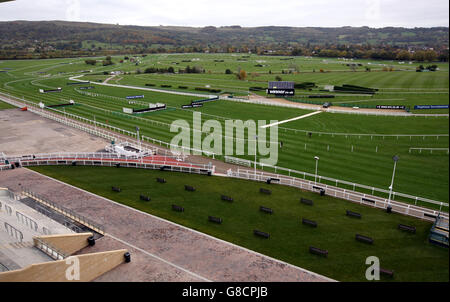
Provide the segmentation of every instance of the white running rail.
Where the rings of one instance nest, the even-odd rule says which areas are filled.
[[[372,195],[376,192],[385,194],[389,194],[388,190],[360,184],[328,177],[317,175],[318,183],[322,184],[324,180],[325,181],[332,183],[337,187],[340,185],[345,185],[351,187],[353,191],[360,189],[370,191]],[[257,168],[262,169],[266,168],[270,168],[274,170],[274,174],[277,174],[277,172],[281,171],[285,172],[288,176],[296,175],[302,177],[304,181],[307,178],[314,179],[316,175],[314,174],[282,167],[267,165],[257,162]],[[423,202],[441,206],[442,207],[448,207],[448,203],[443,202],[421,197],[411,195],[399,192],[392,192],[392,199],[395,199],[396,196],[404,198],[409,200],[415,204],[418,202]],[[250,167],[253,166],[254,168],[254,161],[247,160],[243,159],[235,158],[228,156],[228,163],[232,160],[237,164]]]
[[[387,199],[371,195],[322,184],[311,181],[283,175],[279,175],[257,171],[256,174],[254,171],[238,169],[237,171],[229,171],[227,176],[237,178],[264,182],[271,178],[275,178],[279,180],[276,183],[310,191],[317,191],[321,189],[325,190],[326,195],[332,196],[336,198],[344,199],[361,204],[378,208],[385,209],[389,206],[391,206],[393,212],[395,212],[422,219],[432,221],[439,215],[448,219],[449,215],[448,213],[421,207],[391,200],[390,203]]]

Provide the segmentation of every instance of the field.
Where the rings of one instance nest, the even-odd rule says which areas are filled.
[[[382,277],[381,281],[441,281],[448,282],[448,249],[434,246],[426,242],[431,223],[398,214],[388,214],[384,211],[317,194],[283,186],[233,179],[191,175],[140,169],[85,167],[56,167],[48,166],[31,168],[36,171],[121,203],[213,236],[282,260],[340,281],[365,281],[366,257],[375,255],[380,258],[381,267],[395,271],[395,278]],[[308,252],[309,245],[328,250],[328,258],[313,255]],[[417,234],[404,233],[396,228],[399,223],[416,226]],[[370,245],[354,240],[356,232],[374,238],[374,244]],[[254,228],[271,234],[269,239],[259,238],[253,235]],[[302,218],[318,221],[318,228],[313,228],[301,223]],[[345,215],[346,209],[363,214],[361,219],[351,218]],[[207,216],[215,216],[223,219],[223,223],[219,225],[208,222]],[[314,200],[313,207],[299,202],[300,197]],[[172,203],[184,207],[185,211],[181,213],[172,211]],[[221,193],[235,198],[232,203],[221,201]],[[273,214],[259,212],[260,205],[273,209]],[[261,187],[272,190],[271,196],[258,193]],[[151,197],[151,202],[144,202],[139,199],[140,193]],[[188,192],[183,189],[186,184],[196,187],[196,192]],[[167,180],[166,184],[155,183],[155,177],[163,177]],[[123,190],[119,193],[111,191],[111,186],[118,186]]]
[[[215,159],[224,160],[225,120],[237,120],[269,123],[302,116],[314,112],[310,110],[242,102],[228,96],[264,99],[266,91],[254,91],[256,87],[264,87],[276,77],[295,82],[314,82],[316,86],[310,90],[296,89],[296,95],[291,101],[305,103],[310,101],[309,95],[323,94],[325,85],[357,85],[379,89],[374,96],[333,93],[332,104],[349,106],[400,105],[409,106],[412,113],[448,113],[448,109],[438,110],[414,110],[414,105],[444,105],[449,103],[448,64],[437,63],[439,70],[434,72],[415,72],[418,63],[406,63],[361,60],[355,61],[301,57],[258,56],[247,54],[162,54],[134,57],[133,61],[113,56],[113,65],[103,67],[100,61],[94,66],[85,64],[85,59],[69,59],[0,61],[0,92],[20,99],[31,106],[43,102],[46,106],[64,104],[59,107],[45,109],[61,115],[82,117],[97,122],[97,127],[114,126],[134,133],[137,125],[146,141],[159,140],[168,144],[177,133],[169,131],[173,122],[183,120],[191,127],[194,121],[193,112],[201,112],[202,123],[208,120],[217,120],[219,139],[212,144],[204,144],[202,149],[216,153]],[[431,224],[408,216],[389,214],[381,210],[293,188],[215,176],[211,177],[125,168],[55,167],[35,167],[34,170],[140,210],[341,281],[365,281],[366,257],[374,255],[380,258],[382,267],[396,271],[394,281],[448,281],[448,250],[431,245],[427,240]],[[309,117],[279,124],[277,138],[267,132],[266,143],[277,156],[276,167],[264,167],[268,171],[303,177],[302,172],[314,174],[316,166],[315,156],[319,156],[318,175],[387,190],[390,184],[393,170],[393,155],[399,155],[395,176],[394,191],[448,203],[449,185],[449,116],[383,116],[321,112]],[[204,68],[204,73],[171,73],[155,74],[143,73],[147,67],[183,69],[188,66]],[[206,103],[201,108],[181,109],[182,105],[214,95],[198,89],[219,89],[222,99]],[[123,114],[123,107],[136,109],[144,107],[143,103],[163,103],[168,106],[165,110],[135,115]],[[246,130],[243,139],[246,144],[244,155],[231,154],[236,157],[253,161],[252,135]],[[309,245],[329,250],[329,258],[323,258],[308,253]],[[417,226],[417,235],[401,232],[396,228],[399,223]],[[355,240],[356,232],[374,238],[375,244],[368,245]],[[270,240],[261,239],[251,234],[254,229],[270,233]],[[318,221],[318,229],[302,225],[301,218]],[[362,213],[363,219],[351,219],[345,215],[345,210]],[[218,225],[208,222],[207,216],[221,217],[224,224]],[[440,210],[438,205],[418,201],[416,205]],[[91,83],[71,85],[73,75]],[[178,213],[171,210],[172,203],[183,206],[186,212]],[[237,80],[236,73],[243,68],[247,74],[246,80]],[[299,202],[300,197],[314,200],[314,206],[307,206]],[[229,203],[220,200],[220,194],[231,195],[235,202]],[[260,187],[272,189],[271,197],[258,193]],[[258,212],[260,206],[272,208],[274,215]],[[62,87],[62,92],[39,93],[39,89],[53,89]],[[202,128],[201,138],[205,140],[211,133],[211,129]],[[184,191],[184,185],[194,185],[197,189],[195,193]],[[149,195],[152,200],[146,203],[138,199],[140,194]],[[413,151],[409,148],[440,148],[444,150]],[[167,184],[157,184],[154,179],[161,176],[167,179]],[[144,95],[132,104],[126,96]],[[111,193],[111,186],[121,186],[122,193]],[[103,85],[105,82],[136,87],[115,87]],[[319,179],[321,183],[335,185],[334,181]],[[8,104],[0,102],[0,109],[12,108]],[[353,70],[348,66],[350,62],[360,64]],[[258,128],[258,138],[264,138],[262,128]],[[193,141],[194,131],[189,129],[189,138]],[[227,68],[235,74],[224,74]],[[122,71],[117,76],[110,71]],[[448,205],[441,209],[448,213]],[[75,105],[66,105],[73,99]],[[267,156],[258,155],[258,161]],[[374,194],[387,197],[383,192]],[[395,200],[407,202],[396,196]]]
[[[362,85],[381,89],[375,96],[338,96],[332,101],[356,104],[404,104],[412,107],[416,104],[448,104],[448,64],[438,64],[440,71],[417,73],[414,68],[420,63],[373,62],[362,60],[357,62],[363,65],[352,71],[346,65],[350,61],[299,57],[273,57],[237,54],[177,54],[173,55],[151,55],[137,58],[139,63],[131,62],[119,63],[120,56],[112,59],[116,63],[112,66],[86,65],[83,59],[71,59],[20,61],[2,61],[0,69],[9,68],[7,72],[0,72],[1,92],[6,92],[36,104],[42,101],[47,105],[66,103],[73,98],[77,105],[57,108],[61,114],[70,113],[134,132],[137,125],[142,135],[170,143],[175,133],[169,133],[170,125],[175,120],[185,120],[192,125],[193,111],[202,112],[202,120],[215,119],[223,126],[226,119],[280,121],[312,112],[307,110],[235,102],[231,99],[207,103],[202,108],[181,110],[180,106],[202,98],[197,97],[123,88],[100,86],[93,83],[109,78],[102,72],[116,70],[131,73],[114,76],[108,83],[138,86],[168,90],[199,93],[195,88],[208,86],[239,95],[247,95],[249,86],[266,86],[268,81],[280,76],[285,80],[293,80],[297,82],[312,81],[319,85],[338,84]],[[390,184],[393,166],[392,155],[399,155],[400,159],[397,167],[394,191],[441,201],[448,202],[448,154],[444,151],[409,152],[409,147],[448,148],[448,117],[397,117],[323,113],[307,118],[279,125],[278,139],[283,142],[283,149],[278,148],[278,159],[277,166],[311,173],[315,172],[314,156],[320,156],[318,174],[324,176],[380,188],[387,189]],[[160,102],[169,105],[167,110],[132,117],[121,112],[123,107],[134,107],[124,98],[130,95],[144,95],[145,102]],[[148,67],[166,68],[172,66],[176,69],[188,66],[203,66],[206,71],[201,74],[135,74],[137,67],[143,71]],[[85,74],[81,79],[91,80],[95,89],[79,90],[80,85],[67,86],[70,76]],[[248,76],[246,81],[237,80],[235,75],[225,75],[226,67],[236,72],[238,68],[246,69]],[[316,88],[312,91],[296,91],[296,99],[302,101],[302,95],[322,93]],[[61,87],[63,92],[40,94],[37,90]],[[420,113],[448,113],[448,110],[416,110]],[[386,72],[381,70],[387,66],[394,66],[396,71]],[[296,69],[301,71],[283,74],[281,70]],[[371,66],[371,72],[364,72],[364,66]],[[251,155],[235,156],[253,160]],[[172,85],[168,88],[161,88],[161,85]],[[189,89],[178,89],[185,85]],[[144,86],[150,83],[156,86]]]
[[[235,95],[248,95],[250,87],[259,87],[266,88],[267,81],[274,81],[278,76],[287,81],[304,82],[313,82],[320,88],[326,85],[335,85],[350,84],[380,89],[376,97],[340,95],[336,94],[338,103],[349,102],[355,105],[395,104],[410,106],[421,104],[448,104],[448,64],[436,64],[440,67],[438,72],[417,73],[415,69],[419,64],[415,63],[411,64],[388,61],[375,62],[367,60],[354,61],[333,59],[286,57],[260,57],[252,55],[178,55],[158,55],[144,58],[138,68],[144,71],[147,66],[153,66],[157,68],[168,68],[183,69],[187,66],[200,66],[205,70],[205,74],[136,74],[122,77],[117,83],[143,86],[147,84],[162,85],[173,85],[170,89],[179,90],[178,86],[188,86],[187,90],[194,91],[195,87],[208,87],[221,89],[223,93],[231,93]],[[230,75],[225,74],[226,68],[235,73],[240,69],[247,71],[247,77],[245,81],[239,81],[234,74]],[[311,91],[303,90],[296,91],[297,98],[304,100],[307,95],[320,92],[318,88]],[[347,64],[362,64],[352,69]],[[264,95],[266,91],[253,93]],[[370,72],[365,71],[365,67],[370,68]],[[382,71],[387,68],[394,71]]]
[[[15,107],[7,103],[1,102],[0,100],[0,110],[5,109],[10,109],[15,108]]]

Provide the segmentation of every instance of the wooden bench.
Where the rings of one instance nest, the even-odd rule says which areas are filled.
[[[390,277],[393,277],[394,276],[394,272],[393,270],[389,270],[382,268],[380,268],[380,274],[386,275]]]
[[[221,200],[228,201],[229,202],[233,202],[233,198],[225,195],[221,195]]]
[[[405,231],[411,232],[412,233],[416,233],[416,227],[402,224],[398,224],[398,229]]]
[[[264,188],[260,188],[260,193],[266,194],[269,195],[271,194],[271,190],[266,189]]]
[[[176,205],[172,205],[172,210],[179,212],[184,212],[184,208],[180,206]]]
[[[140,195],[140,200],[146,201],[150,201],[151,200],[150,197],[149,197],[145,195],[140,194],[142,195]]]
[[[271,236],[269,234],[258,230],[254,230],[254,235],[262,237],[267,239]]]
[[[191,186],[187,185],[185,185],[185,190],[187,191],[194,192],[195,190],[195,188]]]
[[[273,214],[273,210],[271,208],[263,207],[265,206],[260,206],[260,211],[271,214]]]
[[[373,244],[373,239],[371,237],[363,236],[365,235],[356,234],[355,239],[358,241],[370,244]]]
[[[208,220],[211,222],[218,223],[216,224],[220,224],[222,223],[222,219],[218,217],[210,216],[208,216]]]
[[[302,198],[301,197],[300,202],[307,205],[311,205],[311,206],[313,205],[313,201],[308,199]]]
[[[159,183],[166,183],[166,180],[163,178],[156,178],[156,181]]]
[[[314,221],[304,218],[302,218],[302,224],[308,225],[313,227],[317,227],[317,223],[318,222]]]
[[[360,218],[362,217],[361,214],[347,210],[346,211],[346,215],[351,217]]]
[[[121,192],[121,189],[118,187],[114,187],[113,185],[112,190],[112,191],[117,192]]]
[[[326,250],[321,249],[314,247],[310,246],[309,248],[309,252],[313,254],[315,254],[321,256],[327,257],[328,255],[328,251]]]

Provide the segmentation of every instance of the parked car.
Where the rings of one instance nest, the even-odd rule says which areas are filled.
[[[331,106],[331,103],[330,102],[326,102],[323,104],[323,108],[327,108]]]

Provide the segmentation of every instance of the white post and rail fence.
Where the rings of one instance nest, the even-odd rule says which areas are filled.
[[[106,124],[98,122],[72,114],[65,113],[70,119],[63,118],[60,114],[51,113],[44,109],[33,103],[21,103],[24,101],[11,95],[0,92],[1,99],[8,103],[18,107],[30,106],[28,110],[44,117],[113,141],[118,141],[121,137],[109,131],[117,132],[137,139],[136,133]],[[382,204],[384,199],[373,194],[389,194],[388,190],[378,188],[323,176],[317,174],[317,182],[335,194],[334,196],[354,201],[361,194],[368,194],[356,191],[371,192],[370,198],[381,199],[375,202],[375,206]],[[287,177],[291,180],[281,184],[308,182],[307,177],[314,179],[316,175],[309,173],[281,167],[265,165],[261,163],[256,163],[260,169],[271,169],[275,173],[265,172],[260,172],[256,173],[252,170],[253,177],[272,177],[283,178]],[[445,208],[447,208],[447,213],[441,213],[448,216],[448,203],[442,202],[398,192],[392,192],[392,199],[401,198],[408,202],[413,204],[405,204],[398,201],[396,207],[409,210],[402,210],[403,213],[418,211],[416,208],[418,202],[432,204],[439,208],[439,212],[430,210],[429,215],[434,216]],[[253,162],[249,160],[228,156],[224,156],[224,161],[230,163],[248,167],[256,166]],[[143,135],[141,137],[143,146],[147,142],[170,148],[172,145],[166,142]],[[119,162],[110,159],[107,160],[89,159],[83,162],[90,165],[95,161],[101,163],[98,165],[112,165]],[[172,153],[166,149],[160,149],[150,145],[146,145],[150,148],[156,149],[158,154],[162,154],[166,156]],[[196,151],[216,159],[219,155],[209,152],[187,148],[191,151]],[[153,164],[127,163],[131,166],[140,165],[145,168],[148,165],[157,165]],[[53,161],[38,161],[42,164],[57,163],[58,159],[54,158]],[[242,171],[238,167],[235,177],[242,178]],[[0,171],[9,168],[2,163],[0,157]],[[61,159],[61,164],[67,164],[68,160]],[[343,189],[338,186],[344,186],[352,188],[350,189]],[[180,170],[180,166],[176,166],[173,171]],[[211,166],[206,166],[202,168],[211,170]],[[423,218],[428,216],[412,215],[413,216]],[[334,185],[328,184],[324,184],[325,181]],[[281,172],[288,175],[278,174]],[[101,127],[108,129],[104,131]],[[78,119],[80,122],[73,120]],[[170,166],[170,162],[166,165]]]

